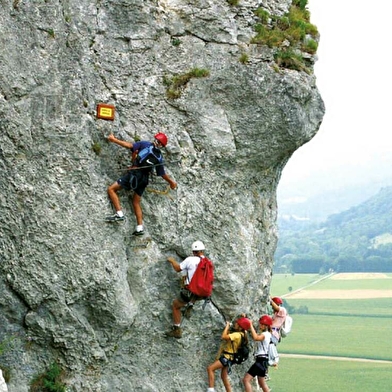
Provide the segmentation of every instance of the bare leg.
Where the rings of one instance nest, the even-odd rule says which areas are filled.
[[[259,385],[262,389],[263,392],[270,392],[270,390],[265,379],[265,377],[258,377],[258,381]]]
[[[252,392],[251,380],[252,382],[253,378],[255,378],[248,373],[247,372],[243,379],[244,386],[245,388],[245,392]]]
[[[214,362],[207,367],[208,381],[209,388],[213,388],[215,383],[215,371],[218,369],[224,368],[223,367],[222,363],[218,360]]]
[[[226,391],[227,392],[232,392],[230,381],[228,375],[228,366],[227,366],[223,368],[221,372],[221,378],[225,387]]]
[[[172,304],[173,319],[173,323],[178,326],[181,322],[181,308],[185,306],[187,304],[177,299],[175,299]]]
[[[137,195],[139,194],[134,193],[132,201],[134,210],[135,218],[136,216],[137,225],[142,225],[143,221],[142,211],[141,204],[141,196]]]
[[[115,211],[121,211],[121,207],[119,198],[117,194],[117,192],[121,189],[122,189],[121,185],[120,185],[116,182],[110,186],[108,187],[107,192],[110,199],[115,209]]]

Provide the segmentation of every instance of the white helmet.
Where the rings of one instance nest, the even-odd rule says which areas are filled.
[[[192,251],[200,251],[205,250],[205,246],[204,246],[203,242],[199,241],[195,241],[192,245]]]

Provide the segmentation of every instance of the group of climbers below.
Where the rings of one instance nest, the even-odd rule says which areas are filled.
[[[221,377],[226,392],[232,392],[229,376],[237,352],[243,338],[246,345],[248,341],[248,329],[250,331],[252,338],[257,344],[254,353],[255,361],[245,374],[242,380],[246,392],[252,392],[251,382],[256,376],[259,385],[263,392],[270,392],[270,388],[267,384],[268,358],[268,351],[271,340],[272,333],[271,326],[273,321],[271,316],[265,314],[259,318],[259,326],[260,332],[257,333],[251,321],[242,314],[234,323],[232,332],[230,332],[230,323],[227,322],[221,336],[222,340],[224,341],[219,350],[215,361],[207,367],[208,383],[208,387],[207,392],[215,392],[215,371],[221,368]]]
[[[251,382],[256,376],[258,384],[263,392],[269,392],[268,380],[269,354],[270,344],[276,346],[281,339],[280,332],[287,315],[286,309],[282,306],[283,300],[278,297],[268,298],[273,310],[273,317],[265,314],[258,321],[260,333],[257,333],[251,321],[242,314],[234,323],[231,331],[231,324],[227,321],[221,336],[223,342],[214,362],[207,367],[208,385],[207,392],[215,392],[215,371],[220,369],[222,379],[226,392],[232,392],[229,377],[232,365],[236,363],[234,359],[243,338],[247,346],[248,340],[247,330],[250,330],[252,339],[257,343],[254,354],[255,362],[249,369],[242,380],[246,392],[252,392]],[[192,245],[192,251],[193,255],[186,258],[179,264],[172,256],[167,259],[175,271],[181,273],[183,278],[179,295],[172,303],[173,319],[173,325],[171,330],[165,333],[165,337],[173,337],[178,339],[182,337],[181,320],[181,309],[184,309],[183,314],[185,318],[190,318],[194,303],[205,298],[196,295],[188,290],[200,262],[205,256],[205,245],[200,241],[195,241]]]
[[[246,392],[252,392],[252,387],[251,382],[256,376],[259,388],[264,392],[270,392],[271,390],[266,382],[269,380],[268,371],[269,366],[276,366],[276,364],[271,365],[269,355],[270,345],[274,347],[281,341],[281,329],[285,321],[287,315],[287,311],[283,306],[283,300],[279,297],[274,297],[269,299],[271,305],[273,309],[273,316],[263,314],[258,321],[260,333],[257,333],[251,321],[242,314],[234,323],[233,328],[233,332],[230,333],[230,324],[228,321],[221,337],[224,342],[219,351],[216,360],[212,364],[207,367],[208,381],[208,387],[207,392],[215,392],[215,379],[214,372],[221,368],[221,376],[226,392],[232,392],[232,390],[228,376],[230,374],[235,354],[240,346],[241,338],[248,342],[247,332],[249,329],[252,338],[256,345],[254,352],[255,361],[243,377],[242,381]]]
[[[133,235],[139,236],[144,234],[143,215],[141,205],[141,198],[149,182],[149,176],[155,166],[156,175],[161,177],[169,183],[171,189],[177,188],[177,183],[165,172],[162,155],[160,148],[166,147],[168,139],[164,133],[160,132],[154,136],[154,141],[140,141],[133,143],[117,139],[112,133],[108,137],[108,141],[119,145],[132,151],[132,166],[128,168],[128,172],[107,188],[108,195],[115,209],[116,213],[112,216],[105,218],[109,222],[121,221],[125,219],[117,192],[122,189],[134,191],[132,202],[137,225]]]

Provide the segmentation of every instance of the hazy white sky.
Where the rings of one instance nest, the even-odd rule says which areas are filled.
[[[392,110],[392,101],[391,97],[392,87],[391,56],[390,52],[392,35],[391,30],[392,19],[388,11],[388,0],[309,0],[308,5],[311,15],[311,22],[317,26],[321,35],[315,72],[318,86],[326,106],[326,112],[320,131],[311,141],[296,151],[284,170],[281,181],[280,187],[287,187],[305,177],[323,175],[328,176],[328,171],[335,172],[340,167],[373,164],[382,158],[391,160],[392,154],[391,120]]]

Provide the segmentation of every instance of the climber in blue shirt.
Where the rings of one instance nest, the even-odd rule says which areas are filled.
[[[108,195],[116,211],[115,215],[105,218],[109,222],[114,222],[121,221],[125,219],[117,192],[121,189],[130,190],[134,191],[132,202],[137,223],[136,229],[132,234],[138,236],[144,234],[143,219],[141,204],[141,198],[149,181],[149,175],[155,166],[157,176],[161,177],[169,183],[171,189],[175,189],[177,186],[176,182],[165,172],[163,164],[162,154],[159,148],[166,147],[168,139],[166,135],[160,132],[155,135],[153,142],[145,141],[141,141],[133,143],[117,139],[113,134],[108,135],[108,140],[132,151],[132,165],[124,176],[108,187]]]

